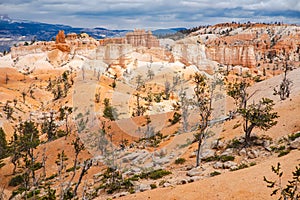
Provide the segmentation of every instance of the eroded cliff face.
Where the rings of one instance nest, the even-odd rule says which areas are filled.
[[[132,32],[127,33],[124,38],[108,38],[100,40],[99,42],[101,46],[104,46],[108,44],[128,44],[133,46],[134,47],[145,47],[150,48],[155,47],[159,47],[159,40],[154,36],[153,36],[151,31],[146,32],[145,30],[141,30],[137,29]]]
[[[251,68],[263,65],[268,65],[272,66],[286,62],[297,63],[300,59],[299,53],[300,35],[300,27],[287,25],[261,25],[249,24],[249,25],[238,27],[232,27],[229,25],[221,27],[216,26],[210,28],[209,32],[216,35],[216,37],[211,37],[208,33],[205,41],[207,58],[214,60],[222,64],[229,65],[239,65]],[[200,31],[199,34],[207,34]]]
[[[250,68],[263,67],[276,70],[286,63],[298,67],[300,59],[300,27],[289,25],[276,25],[254,24],[223,24],[219,25],[200,28],[198,31],[191,33],[189,37],[177,42],[173,47],[173,54],[186,60],[190,63],[198,66],[202,64],[204,60],[212,60],[224,65],[230,65],[234,66],[238,65]]]
[[[49,62],[55,65],[58,65],[68,60],[68,56],[79,55],[88,56],[91,50],[95,50],[99,44],[95,39],[90,37],[86,34],[77,34],[73,33],[65,35],[64,31],[59,31],[56,37],[55,41],[47,42],[35,42],[31,44],[19,44],[19,46],[13,47],[11,49],[11,59],[15,59],[18,57],[25,56],[31,54],[43,53],[47,53]]]
[[[126,63],[131,61],[130,54],[132,51],[133,53],[133,49],[132,45],[126,44],[108,44],[104,46],[99,46],[96,51],[96,59],[98,60],[102,60],[108,65],[119,65],[123,67],[124,67]]]

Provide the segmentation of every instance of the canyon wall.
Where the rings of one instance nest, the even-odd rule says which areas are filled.
[[[100,45],[103,46],[110,44],[129,44],[133,46],[134,47],[145,47],[150,48],[155,47],[159,47],[159,41],[156,37],[152,35],[151,31],[146,32],[145,30],[141,30],[137,29],[132,32],[127,33],[124,38],[106,38],[99,41]]]

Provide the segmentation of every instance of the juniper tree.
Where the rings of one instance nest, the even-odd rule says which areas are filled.
[[[245,135],[245,143],[246,145],[250,145],[251,139],[251,134],[254,128],[259,128],[265,131],[269,129],[273,126],[277,124],[276,118],[278,118],[277,112],[273,112],[273,107],[274,105],[273,100],[267,98],[263,98],[256,104],[254,103],[250,105],[245,108],[239,109],[238,111],[241,115],[243,117],[244,121],[243,127]]]

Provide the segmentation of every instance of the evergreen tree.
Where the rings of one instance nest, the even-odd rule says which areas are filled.
[[[2,128],[1,126],[0,129],[0,159],[5,158],[7,155],[8,151],[8,147],[6,139],[6,135],[3,129]]]
[[[104,101],[104,105],[105,107],[103,113],[103,117],[107,118],[113,121],[117,119],[117,114],[116,109],[112,107],[108,98],[105,98]]]
[[[278,118],[277,112],[273,112],[272,113],[274,104],[273,102],[274,101],[267,98],[262,98],[259,103],[250,105],[245,108],[239,109],[239,113],[241,114],[244,119],[244,126],[243,126],[245,134],[245,139],[246,145],[250,144],[251,135],[252,131],[255,127],[259,128],[265,131],[269,129],[273,126],[277,124],[277,120],[276,122],[275,119]]]
[[[24,121],[26,122],[20,124],[18,128],[19,135],[20,139],[18,140],[20,141],[19,146],[20,151],[23,153],[23,157],[25,162],[25,167],[29,170],[27,171],[31,171],[34,186],[36,183],[34,165],[35,163],[34,150],[40,143],[38,132],[38,130],[33,121]]]

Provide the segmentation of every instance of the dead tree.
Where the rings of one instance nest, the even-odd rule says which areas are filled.
[[[67,187],[64,189],[64,193],[68,192],[71,186],[73,180],[76,174],[77,167],[78,161],[78,157],[80,153],[80,152],[84,150],[84,146],[81,142],[79,137],[75,137],[77,138],[72,142],[73,148],[74,146],[75,156],[73,166],[73,173],[71,178],[68,183]]]
[[[85,175],[92,165],[92,160],[87,160],[83,162],[85,163],[84,164],[81,171],[78,181],[74,189],[73,194],[75,196],[77,195],[77,191],[80,184],[84,175]]]
[[[9,78],[6,72],[5,82],[6,86],[8,84]]]
[[[145,114],[146,108],[140,104],[142,103],[140,102],[142,97],[141,96],[139,93],[137,93],[133,95],[136,96],[136,106],[135,110],[132,115],[135,116],[143,116],[144,112]]]
[[[278,86],[274,88],[274,93],[272,94],[277,95],[279,95],[281,100],[286,100],[284,99],[289,98],[291,87],[292,82],[291,80],[287,78],[287,74],[288,70],[287,63],[285,66],[284,77],[281,83],[280,84],[279,89]]]
[[[189,125],[188,118],[189,114],[188,109],[189,105],[189,101],[186,96],[186,92],[182,89],[181,89],[179,97],[180,97],[180,107],[182,115],[182,127],[184,132],[187,132],[188,130]]]

